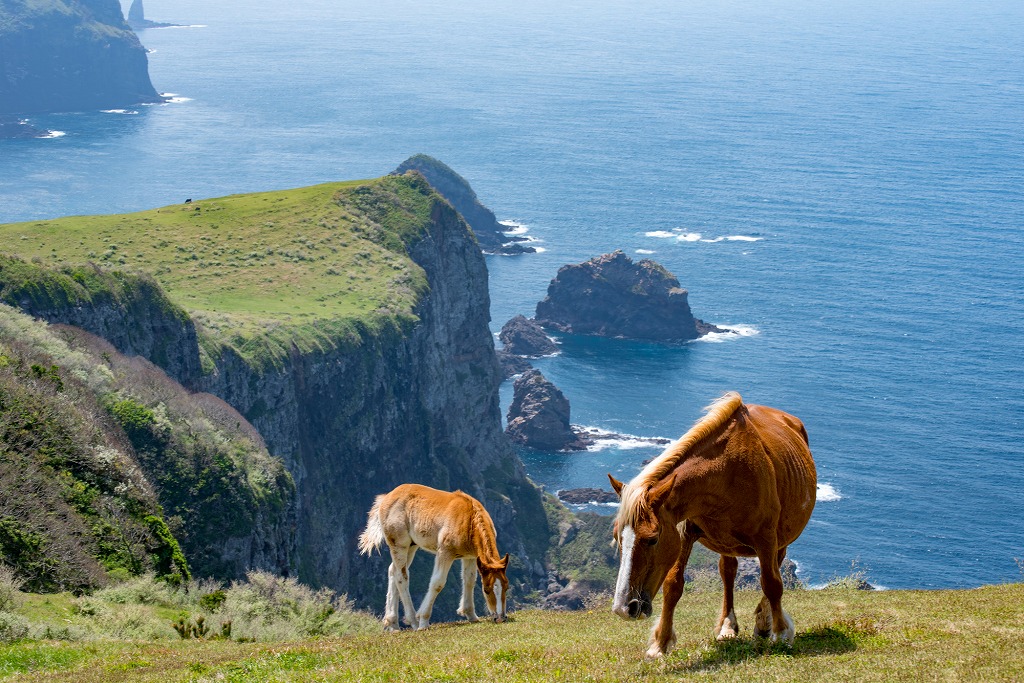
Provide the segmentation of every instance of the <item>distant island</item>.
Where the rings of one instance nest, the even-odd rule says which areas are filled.
[[[118,0],[38,0],[29,4],[13,0],[0,0],[0,115],[96,110],[119,108],[137,104],[163,102],[164,98],[154,89],[149,76],[146,50],[125,20]],[[22,137],[25,131],[18,126],[7,126],[15,133]]]

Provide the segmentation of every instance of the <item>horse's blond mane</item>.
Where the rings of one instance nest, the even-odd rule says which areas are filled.
[[[473,510],[471,523],[478,545],[477,549],[479,553],[478,557],[487,561],[495,560],[500,558],[497,547],[495,530],[485,508],[479,502],[463,493],[473,504]],[[462,493],[460,490],[455,493]]]
[[[617,526],[620,530],[633,524],[641,513],[649,504],[646,494],[650,487],[659,482],[680,464],[691,449],[721,428],[742,405],[742,397],[736,392],[728,392],[705,408],[705,415],[699,420],[679,439],[668,447],[641,470],[621,491],[621,504],[616,518]]]

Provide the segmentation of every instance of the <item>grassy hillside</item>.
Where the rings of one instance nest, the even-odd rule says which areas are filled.
[[[397,681],[659,681],[695,680],[736,681],[878,681],[902,680],[1009,681],[1024,679],[1024,583],[960,591],[861,591],[846,589],[789,592],[784,599],[798,626],[794,648],[771,647],[750,637],[751,616],[760,594],[743,590],[736,596],[742,636],[732,643],[716,644],[709,635],[721,596],[717,591],[687,594],[677,609],[678,648],[663,660],[645,660],[642,654],[651,622],[626,622],[612,615],[606,604],[581,612],[521,611],[506,624],[439,624],[424,632],[374,633],[269,644],[183,640],[172,634],[159,641],[94,640],[81,642],[23,641],[0,647],[0,679],[7,681]],[[20,610],[65,619],[55,597],[46,605],[25,605]]]
[[[406,255],[406,246],[428,222],[432,203],[428,187],[420,177],[387,177],[375,180],[332,183],[292,190],[241,195],[190,202],[132,214],[73,217],[0,226],[0,241],[7,245],[5,251],[49,267],[64,267],[93,262],[104,268],[151,274],[173,302],[190,312],[209,339],[234,346],[245,358],[258,358],[275,339],[287,348],[294,340],[300,347],[334,343],[349,325],[351,333],[380,324],[386,319],[413,320],[413,307],[426,286],[424,274]]]

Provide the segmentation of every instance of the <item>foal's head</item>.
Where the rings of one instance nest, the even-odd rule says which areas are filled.
[[[503,622],[506,617],[506,598],[508,590],[508,580],[506,574],[510,554],[506,553],[502,559],[489,563],[478,557],[477,562],[484,594],[488,609],[494,615],[497,622]]]
[[[650,490],[629,492],[623,497],[624,484],[609,475],[612,485],[622,502],[613,530],[621,556],[614,597],[613,611],[623,618],[634,619],[650,617],[652,610],[652,600],[661,586],[669,569],[678,556],[681,544],[679,533],[675,525],[658,516],[662,507],[657,496],[650,496]]]

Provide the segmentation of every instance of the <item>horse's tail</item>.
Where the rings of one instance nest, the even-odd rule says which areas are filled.
[[[368,514],[368,520],[366,528],[360,536],[358,545],[361,554],[369,555],[373,550],[379,547],[384,540],[384,533],[382,523],[380,517],[380,508],[385,495],[378,495]]]

